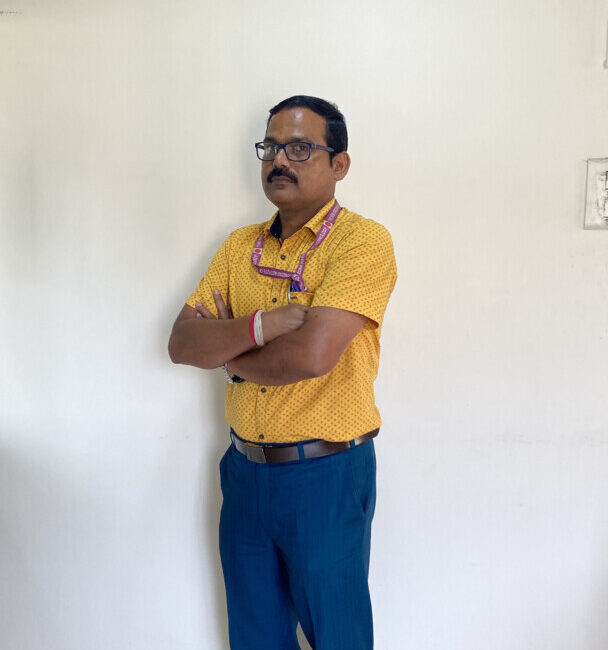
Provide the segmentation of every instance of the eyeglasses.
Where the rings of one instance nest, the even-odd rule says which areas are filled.
[[[302,162],[308,160],[310,157],[312,149],[318,149],[330,152],[334,152],[333,148],[306,142],[291,142],[286,144],[282,144],[270,142],[257,142],[255,146],[257,157],[263,161],[272,161],[281,149],[283,149],[288,160],[295,162]]]

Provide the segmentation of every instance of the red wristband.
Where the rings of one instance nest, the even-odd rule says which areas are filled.
[[[256,313],[260,310],[255,310],[252,314],[249,321],[249,330],[250,336],[254,345],[257,345],[254,332],[254,325],[253,327],[254,320]]]

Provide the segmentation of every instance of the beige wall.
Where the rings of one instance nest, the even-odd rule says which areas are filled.
[[[384,223],[393,234],[401,274],[385,322],[377,397],[385,422],[378,444],[378,498],[371,571],[378,648],[429,650],[602,650],[607,647],[608,508],[608,233],[582,230],[586,157],[608,155],[606,120],[608,72],[602,68],[608,6],[599,0],[406,0],[377,3],[338,2],[99,2],[6,0],[0,9],[22,12],[0,16],[0,294],[2,317],[0,400],[0,634],[4,650],[220,650],[226,647],[224,601],[215,540],[220,498],[216,464],[226,444],[220,373],[171,366],[165,348],[172,321],[226,233],[243,224],[268,218],[272,210],[261,192],[252,143],[262,135],[268,106],[293,93],[317,94],[337,102],[348,118],[353,166],[337,194],[342,204]]]

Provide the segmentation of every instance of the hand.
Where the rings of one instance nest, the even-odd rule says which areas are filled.
[[[297,304],[288,304],[262,314],[262,327],[264,338],[264,342],[266,343],[282,335],[296,330],[300,328],[304,322],[308,309],[306,306]]]
[[[233,319],[232,309],[226,305],[219,290],[215,289],[213,292],[214,301],[218,312],[219,319]],[[212,312],[199,302],[196,303],[197,318],[206,318],[214,319],[216,318]]]
[[[298,329],[304,322],[308,309],[306,306],[297,304],[289,304],[262,314],[262,327],[265,343],[266,343],[282,335]],[[233,315],[231,310],[225,303],[218,289],[213,291],[214,300],[218,313],[219,319],[232,319]],[[197,302],[196,307],[197,312],[196,317],[200,318],[215,319],[214,314],[202,304]]]

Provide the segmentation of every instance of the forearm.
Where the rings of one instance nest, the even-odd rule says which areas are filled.
[[[230,371],[246,380],[265,385],[285,385],[325,374],[326,370],[321,368],[312,349],[309,341],[310,337],[301,329],[283,335],[273,340],[261,348],[252,350],[238,356],[230,361],[227,366]]]
[[[249,332],[249,316],[244,318],[219,320],[203,318],[186,318],[175,323],[169,342],[169,354],[174,363],[184,364],[206,369],[215,368],[255,347]]]

